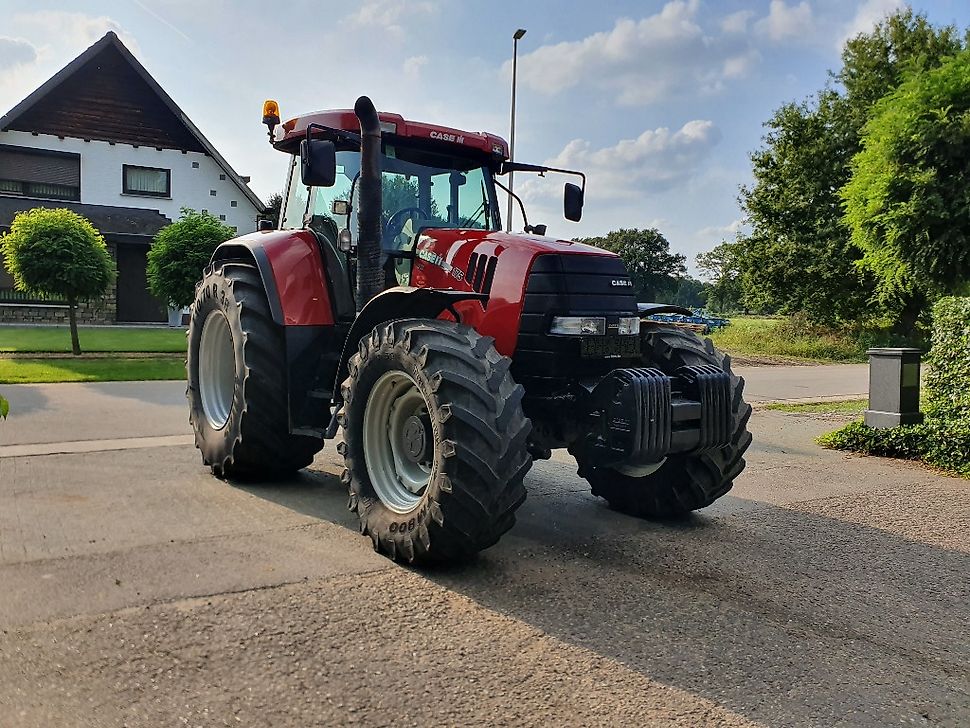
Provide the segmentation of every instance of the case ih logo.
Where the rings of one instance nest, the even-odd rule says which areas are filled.
[[[613,279],[610,284],[614,287],[633,287],[632,281],[628,279]]]
[[[464,136],[460,135],[456,135],[448,133],[435,131],[431,131],[429,136],[433,139],[456,143],[460,144],[464,144]]]

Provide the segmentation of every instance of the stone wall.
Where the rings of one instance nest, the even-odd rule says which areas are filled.
[[[68,324],[68,307],[64,305],[49,304],[29,305],[0,302],[0,323],[15,324],[20,323],[35,324]],[[77,309],[77,319],[79,324],[116,324],[117,285],[113,282],[105,296],[95,300],[79,303]],[[116,244],[107,241],[107,247],[113,259],[116,259]]]

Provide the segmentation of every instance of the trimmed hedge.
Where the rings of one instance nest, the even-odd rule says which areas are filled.
[[[926,421],[921,424],[874,430],[857,420],[833,432],[820,436],[816,441],[825,447],[887,457],[921,460],[929,464],[970,478],[970,297],[949,297],[941,299],[933,308],[932,348],[927,359],[928,369],[924,380]]]

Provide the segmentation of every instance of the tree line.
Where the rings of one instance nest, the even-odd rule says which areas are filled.
[[[934,27],[924,15],[905,8],[886,17],[872,32],[860,34],[844,43],[840,67],[813,98],[780,106],[767,122],[762,147],[751,154],[754,183],[741,188],[739,198],[749,230],[697,257],[697,265],[711,281],[711,296],[720,308],[802,314],[816,323],[835,325],[882,322],[907,332],[926,314],[934,301],[945,295],[966,295],[970,290],[970,109],[970,33],[961,35],[955,26]]]

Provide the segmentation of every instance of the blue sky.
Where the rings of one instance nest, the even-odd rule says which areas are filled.
[[[555,2],[548,1],[360,0],[356,3],[225,0],[133,0],[66,2],[0,0],[0,109],[5,112],[107,31],[113,28],[172,97],[264,199],[280,188],[285,158],[270,148],[259,119],[262,99],[277,98],[285,118],[309,110],[351,106],[358,94],[368,93],[380,109],[402,113],[406,117],[508,136],[511,35],[519,27],[529,30],[519,45],[516,157],[520,160],[583,168],[590,175],[585,217],[578,225],[562,220],[560,203],[561,179],[516,179],[516,187],[528,199],[531,221],[548,223],[550,233],[566,237],[600,234],[615,228],[657,226],[690,261],[739,227],[738,186],[750,180],[749,152],[758,146],[764,120],[783,102],[802,99],[825,84],[828,70],[837,67],[840,43],[902,4],[896,0],[726,0]],[[936,24],[970,25],[970,4],[963,0],[938,0],[913,3]]]

